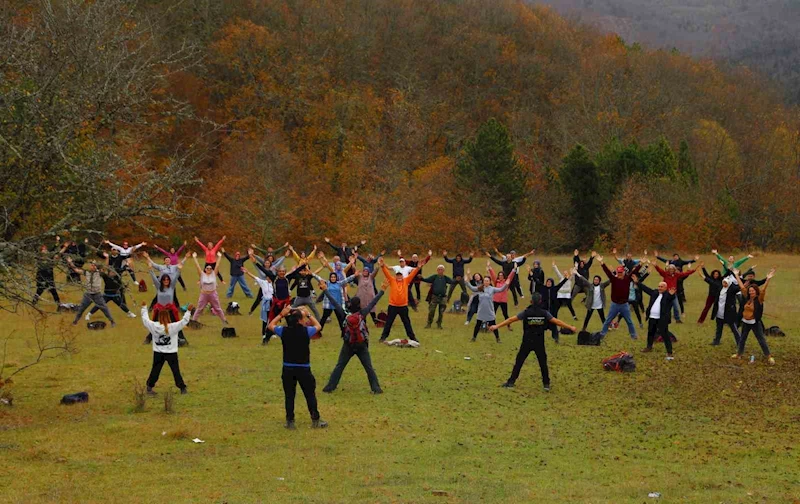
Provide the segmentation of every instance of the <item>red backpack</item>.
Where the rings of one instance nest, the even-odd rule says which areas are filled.
[[[356,312],[347,316],[344,323],[343,336],[345,341],[352,346],[363,344],[365,343],[369,335],[365,319],[360,312]]]
[[[138,288],[139,292],[147,292],[147,285],[144,279],[141,279],[138,284]]]

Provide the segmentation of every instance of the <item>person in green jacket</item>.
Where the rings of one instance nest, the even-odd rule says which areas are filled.
[[[723,266],[723,272],[722,276],[723,278],[731,275],[734,269],[740,269],[741,265],[753,257],[754,256],[750,254],[740,259],[735,261],[733,255],[729,256],[727,260],[722,256],[718,252],[716,249],[712,249],[712,253],[715,255]]]
[[[429,310],[426,328],[431,328],[437,306],[439,311],[438,313],[437,328],[442,329],[443,314],[447,305],[447,290],[449,285],[457,283],[456,281],[444,275],[445,269],[444,265],[438,265],[436,274],[422,279],[423,282],[432,284],[431,291],[431,295],[429,305]]]

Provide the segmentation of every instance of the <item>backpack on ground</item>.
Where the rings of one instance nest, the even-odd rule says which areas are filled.
[[[63,396],[59,404],[68,405],[79,403],[83,403],[88,402],[89,396],[87,392],[78,392],[80,393],[68,394]]]
[[[386,312],[381,311],[377,316],[377,320],[376,325],[377,328],[383,328],[388,320],[388,316]]]
[[[451,309],[451,313],[463,313],[463,303],[462,303],[458,300],[456,300],[453,304],[452,308]]]
[[[599,332],[591,333],[587,331],[580,331],[577,336],[577,345],[598,346],[601,344],[602,338],[601,334]]]
[[[60,303],[57,308],[57,312],[75,312],[78,310],[79,306],[73,303]]]
[[[635,370],[636,366],[632,355],[626,352],[622,351],[612,356],[604,359],[602,359],[602,365],[606,371],[627,372],[631,372]]]
[[[233,301],[229,302],[226,308],[226,315],[240,315],[240,306],[237,302]]]
[[[106,328],[106,322],[102,321],[92,321],[87,323],[87,328],[90,330],[102,330]]]
[[[365,319],[360,312],[347,315],[344,322],[343,338],[351,346],[361,345],[365,343],[369,335]]]
[[[144,279],[141,279],[138,283],[138,288],[139,292],[148,292],[147,285]]]
[[[232,338],[237,337],[236,332],[234,327],[223,327],[222,330],[221,334],[223,338]]]
[[[778,327],[780,326],[772,326],[768,328],[767,328],[765,332],[766,335],[771,336],[781,337],[785,337],[785,333]]]

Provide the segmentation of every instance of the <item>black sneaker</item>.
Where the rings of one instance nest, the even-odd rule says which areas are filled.
[[[545,393],[546,392],[550,392],[551,388],[549,384],[548,385],[544,385],[543,389]]]
[[[497,343],[501,343],[501,341],[499,337],[497,337],[496,340]]]
[[[315,419],[317,420],[312,420],[312,428],[318,429],[321,428],[327,428],[329,424],[325,421],[321,419]]]
[[[330,388],[326,386],[322,390],[322,392],[327,393],[331,393],[335,390],[334,388]]]
[[[296,429],[296,425],[294,420],[288,420],[285,425],[285,428],[290,430],[294,430]]]
[[[261,344],[263,345],[267,345],[269,342],[270,338],[266,335],[262,335],[262,340]]]
[[[152,397],[157,395],[157,391],[156,393],[152,388],[153,387],[147,387],[146,392],[147,395]]]
[[[379,394],[383,394],[383,390],[380,388],[379,388],[372,390],[371,393],[377,395]]]
[[[505,382],[505,383],[501,385],[501,387],[506,388],[514,388],[515,386],[516,385],[512,382]]]
[[[472,339],[471,337],[471,342],[474,342],[472,343],[476,342],[476,338],[474,336]]]
[[[431,328],[431,324],[426,324],[425,329],[429,329]]]
[[[713,341],[711,341],[713,342],[709,344],[712,346],[718,346],[722,343],[719,341],[715,341],[717,340]]]
[[[185,395],[188,394],[188,391],[186,387],[183,388],[179,390],[181,395]]]

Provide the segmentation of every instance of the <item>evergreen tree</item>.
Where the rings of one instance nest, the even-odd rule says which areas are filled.
[[[523,197],[527,178],[514,152],[514,147],[508,129],[496,119],[492,118],[480,126],[475,137],[467,142],[455,170],[458,183],[461,188],[470,192],[479,212],[499,218],[496,230],[503,241],[503,245],[509,245],[515,234],[516,215],[518,206]]]
[[[593,243],[599,231],[597,225],[601,219],[606,198],[603,191],[598,167],[588,151],[578,143],[563,160],[559,175],[559,180],[563,191],[571,202],[574,225],[577,235],[577,245],[584,245]]]
[[[691,160],[688,143],[686,140],[682,140],[680,144],[677,162],[677,169],[681,177],[688,183],[692,185],[697,185],[698,181],[698,174]]]

